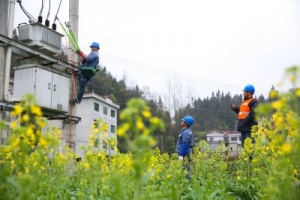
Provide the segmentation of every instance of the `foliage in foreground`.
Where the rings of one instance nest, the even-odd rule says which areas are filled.
[[[299,109],[300,89],[295,86],[299,73],[299,69],[295,67],[288,70],[288,75],[292,81],[294,90],[287,94],[280,95],[275,91],[271,92],[272,102],[259,107],[257,111],[260,115],[260,124],[254,131],[256,142],[253,146],[248,140],[245,147],[237,159],[230,159],[224,154],[227,150],[224,144],[220,145],[217,151],[212,151],[206,142],[202,141],[196,146],[191,165],[190,179],[186,178],[185,164],[178,160],[176,155],[161,154],[158,149],[152,149],[156,142],[152,134],[156,130],[165,128],[162,121],[152,115],[149,108],[143,100],[133,98],[119,116],[124,123],[118,128],[118,136],[126,138],[131,154],[119,154],[107,158],[104,153],[93,148],[92,142],[81,162],[76,162],[74,154],[66,150],[64,154],[56,151],[59,141],[60,130],[53,128],[49,133],[41,133],[41,128],[45,125],[40,108],[36,104],[32,97],[27,97],[21,104],[16,105],[11,115],[17,117],[17,121],[11,123],[11,133],[7,145],[0,148],[0,199],[160,199],[300,199],[300,184],[299,179],[300,161],[300,135],[299,130],[300,126]],[[95,139],[95,134],[105,134],[105,123],[98,123],[92,130],[91,140]],[[128,138],[128,132],[132,133],[133,137]],[[3,121],[0,126],[5,127]]]

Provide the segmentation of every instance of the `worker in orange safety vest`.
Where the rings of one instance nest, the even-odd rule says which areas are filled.
[[[236,104],[231,104],[230,107],[234,112],[238,114],[238,118],[237,131],[241,132],[241,139],[242,147],[244,147],[244,143],[246,139],[247,138],[251,138],[253,144],[254,140],[251,136],[251,130],[254,125],[257,125],[257,121],[255,117],[255,113],[254,110],[257,106],[258,104],[258,100],[253,97],[255,90],[254,86],[250,84],[247,84],[243,90],[244,101],[241,104],[239,108]]]

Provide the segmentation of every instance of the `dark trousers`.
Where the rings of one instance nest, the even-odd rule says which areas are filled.
[[[79,91],[76,98],[78,99],[76,100],[80,103],[84,94],[86,86],[89,80],[90,82],[91,78],[87,78],[85,77],[81,74],[80,73],[79,80]]]

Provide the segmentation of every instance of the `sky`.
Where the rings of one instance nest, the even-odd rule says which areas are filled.
[[[79,45],[86,54],[90,52],[89,46],[93,41],[100,42],[100,63],[115,77],[119,80],[125,77],[129,86],[137,85],[142,89],[146,87],[152,92],[162,96],[168,93],[168,83],[177,82],[191,91],[194,98],[204,98],[219,90],[225,93],[242,94],[242,90],[246,84],[254,84],[257,96],[261,94],[267,97],[272,85],[281,90],[286,90],[289,86],[279,86],[286,68],[300,64],[300,0],[190,0],[186,1],[180,0],[87,0],[79,2],[79,32],[78,39]],[[44,9],[42,15],[45,20],[49,10],[49,2],[51,2],[49,17],[51,25],[57,12],[60,0],[44,0]],[[22,5],[33,16],[37,18],[41,10],[42,0],[23,0]],[[68,14],[69,1],[63,0],[58,15],[61,22],[69,21]],[[29,21],[16,3],[15,12],[15,28],[20,23]],[[178,95],[182,95],[181,91]]]

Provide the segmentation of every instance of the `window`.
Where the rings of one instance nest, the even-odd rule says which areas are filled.
[[[231,137],[231,141],[237,141],[237,137]]]
[[[209,137],[209,141],[213,141],[213,137]]]
[[[115,115],[115,110],[111,110],[111,117],[113,117],[114,119]]]
[[[115,133],[115,131],[116,127],[113,125],[111,125],[111,133]]]
[[[115,146],[111,145],[110,148],[110,150],[114,150],[115,148]]]
[[[107,115],[107,107],[103,106],[103,114]]]
[[[94,103],[94,110],[98,112],[99,112],[99,104],[98,103]]]

